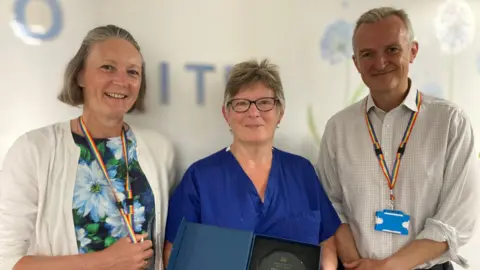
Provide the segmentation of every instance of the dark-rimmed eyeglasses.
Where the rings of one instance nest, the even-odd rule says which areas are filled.
[[[269,97],[264,97],[266,98],[261,98],[256,100],[240,99],[238,98],[230,100],[227,104],[227,106],[231,106],[234,111],[240,113],[247,112],[250,108],[251,104],[255,104],[256,108],[260,111],[263,112],[267,112],[273,109],[279,100],[277,98]]]

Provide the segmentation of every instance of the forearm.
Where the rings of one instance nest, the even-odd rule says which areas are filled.
[[[357,250],[354,238],[350,228],[348,224],[341,224],[335,235],[336,243],[336,248],[338,255],[343,263],[347,262],[351,262],[360,259],[360,256]]]
[[[386,260],[386,264],[391,267],[388,269],[412,269],[416,266],[423,264],[431,260],[438,258],[448,250],[448,244],[445,242],[438,242],[430,240],[424,239],[419,240],[415,240],[408,245],[401,249],[396,253],[390,257]]]
[[[106,270],[110,269],[111,264],[109,259],[102,256],[102,252],[94,252],[94,253],[74,255],[62,256],[26,256],[19,260],[12,270],[62,270],[66,269],[71,270],[86,270],[91,269]]]
[[[335,237],[333,236],[321,244],[321,269],[324,270],[336,270],[338,266],[338,261],[336,247],[335,241]]]

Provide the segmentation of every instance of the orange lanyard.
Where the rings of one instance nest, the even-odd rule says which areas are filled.
[[[401,142],[398,148],[394,164],[392,173],[389,172],[385,158],[379,142],[374,130],[374,128],[368,115],[367,106],[367,98],[365,101],[365,119],[368,131],[372,142],[374,147],[374,150],[378,160],[383,173],[387,181],[390,192],[390,199],[393,206],[395,199],[393,191],[397,181],[398,173],[401,159],[405,151],[407,143],[409,139],[417,118],[421,106],[422,100],[422,96],[420,92],[421,91],[417,91],[416,103],[417,107],[417,111],[412,113],[409,122],[405,131]]]

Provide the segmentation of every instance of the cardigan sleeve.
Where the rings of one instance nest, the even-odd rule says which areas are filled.
[[[172,143],[168,142],[168,150],[166,156],[166,162],[168,170],[169,193],[170,197],[172,195],[174,190],[178,184],[178,177],[177,169],[178,169],[175,151],[175,149]]]
[[[38,197],[38,184],[35,175],[39,159],[36,146],[28,140],[27,135],[24,135],[17,139],[7,153],[4,161],[2,170],[0,170],[0,270],[11,270],[20,259],[27,254],[27,251],[30,244],[30,240],[33,236],[37,213]]]

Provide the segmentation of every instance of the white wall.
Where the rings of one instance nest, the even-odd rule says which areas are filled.
[[[54,42],[46,42],[39,46],[28,45],[14,35],[11,26],[13,19],[13,1],[9,0],[0,2],[0,58],[2,63],[0,67],[0,89],[1,93],[0,104],[1,111],[0,118],[0,163],[2,163],[6,151],[17,137],[27,130],[45,125],[56,121],[70,118],[77,114],[78,110],[69,108],[56,101],[56,95],[62,82],[64,66],[77,50],[84,34],[95,25],[95,17],[92,1],[68,1],[67,5],[62,2],[62,10],[65,18],[63,32]],[[49,15],[49,11],[41,1],[33,1],[28,13],[31,24],[37,24],[49,27],[52,23]],[[34,6],[40,8],[42,12],[35,12]]]
[[[132,121],[139,122],[162,131],[177,144],[182,169],[186,168],[190,163],[230,143],[230,136],[221,114],[221,105],[226,66],[246,59],[267,57],[280,65],[286,93],[287,105],[286,115],[277,132],[277,145],[286,150],[301,154],[315,161],[318,145],[313,132],[321,135],[325,123],[332,114],[349,104],[358,88],[361,97],[366,93],[362,83],[349,58],[349,52],[333,54],[340,48],[350,46],[349,28],[359,14],[369,8],[381,5],[393,5],[404,8],[410,13],[420,46],[420,52],[411,74],[424,90],[452,100],[462,106],[469,115],[480,141],[480,111],[476,105],[480,99],[480,93],[475,86],[480,84],[480,23],[473,17],[469,27],[468,14],[455,15],[455,7],[447,9],[460,23],[461,35],[452,34],[455,40],[472,40],[464,46],[459,46],[453,56],[441,51],[442,43],[437,39],[435,24],[439,7],[444,1],[425,0],[367,1],[339,0],[328,1],[250,0],[206,0],[202,1],[172,0],[144,0],[140,1],[104,0],[60,1],[64,22],[62,32],[53,40],[30,46],[14,35],[11,26],[14,0],[2,0],[0,4],[0,88],[0,164],[14,139],[27,130],[76,116],[80,110],[63,105],[56,100],[66,62],[73,56],[86,32],[94,26],[109,23],[117,24],[129,30],[141,44],[147,64],[148,88],[148,114],[131,116]],[[205,99],[203,104],[197,104],[195,73],[184,68],[186,64],[212,64],[216,71],[205,74]],[[49,10],[43,0],[32,0],[27,15],[30,24],[39,24],[48,29],[51,23]],[[480,233],[461,253],[471,261],[471,269],[480,269]],[[162,104],[159,65],[167,62],[170,69],[170,90],[168,103]],[[480,14],[480,1],[468,1],[472,14]],[[331,34],[322,48],[322,39]],[[472,38],[467,37],[469,32],[473,33]],[[453,88],[453,96],[448,93]]]

